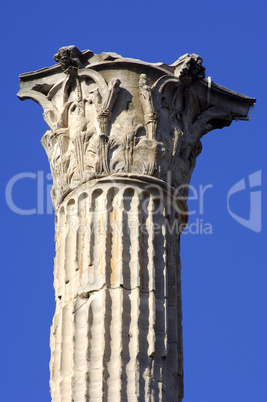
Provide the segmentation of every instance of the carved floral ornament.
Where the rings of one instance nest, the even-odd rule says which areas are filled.
[[[168,182],[175,188],[180,188],[180,195],[186,198],[188,194],[188,185],[198,156],[202,149],[200,137],[213,129],[230,125],[233,119],[246,117],[255,100],[226,89],[205,79],[205,70],[202,64],[202,59],[196,54],[181,56],[171,67],[161,63],[152,64],[125,58],[113,53],[103,53],[97,56],[90,51],[81,52],[74,46],[60,48],[54,59],[60,64],[34,72],[20,75],[21,89],[18,95],[21,99],[32,98],[44,108],[44,118],[50,128],[43,136],[42,143],[47,153],[53,178],[52,196],[55,208],[71,190],[91,179],[117,174],[151,176]]]

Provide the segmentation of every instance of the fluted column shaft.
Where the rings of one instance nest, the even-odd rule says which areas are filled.
[[[179,255],[179,236],[185,225],[186,204],[191,176],[202,147],[201,137],[213,129],[229,126],[233,120],[246,119],[255,100],[222,87],[206,79],[201,57],[195,54],[186,54],[170,65],[125,58],[115,53],[94,54],[91,50],[80,51],[74,45],[60,48],[54,59],[60,64],[20,75],[19,99],[32,99],[43,107],[45,120],[49,127],[41,140],[49,160],[53,181],[51,194],[56,213],[56,243],[55,276],[56,310],[51,331],[51,393],[53,402],[94,401],[162,401],[171,402],[180,401],[183,396],[183,366],[180,264]]]
[[[179,230],[181,223],[181,209],[185,206],[175,201],[173,195],[161,186],[159,181],[147,183],[139,179],[115,177],[87,183],[69,194],[61,205],[56,216],[56,247],[55,272],[56,311],[51,331],[51,393],[53,402],[68,401],[178,401],[182,399],[183,389],[181,302],[181,291],[179,249]]]

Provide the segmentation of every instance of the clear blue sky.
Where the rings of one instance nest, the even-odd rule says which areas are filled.
[[[27,172],[32,175],[15,183],[12,195],[14,204],[23,209],[37,209],[37,171],[39,185],[45,189],[50,184],[47,157],[39,141],[47,128],[43,120],[41,107],[31,101],[20,102],[16,97],[19,88],[18,79],[19,74],[54,64],[53,56],[61,46],[74,44],[81,50],[90,49],[96,53],[113,51],[125,56],[152,62],[160,61],[170,64],[185,53],[197,53],[203,58],[207,76],[219,84],[257,99],[251,122],[232,122],[231,127],[209,133],[203,139],[203,152],[198,158],[192,182],[195,187],[211,185],[204,194],[203,210],[198,200],[191,200],[188,205],[193,213],[189,221],[191,229],[182,236],[181,243],[184,340],[185,402],[266,402],[267,328],[266,216],[264,209],[260,220],[259,194],[264,208],[266,193],[266,64],[266,5],[264,1],[249,2],[244,0],[218,2],[204,1],[142,1],[128,2],[50,1],[42,2],[25,0],[12,2],[3,1],[1,7],[1,129],[2,135],[1,158],[1,245],[2,249],[1,294],[1,375],[0,400],[7,402],[46,402],[50,401],[49,386],[49,330],[54,312],[53,269],[54,247],[54,217],[51,213],[20,215],[11,210],[5,200],[5,188],[15,175]],[[227,195],[231,187],[243,179],[247,189],[231,194],[230,209],[237,216],[249,220],[251,202],[257,223],[262,222],[262,231],[256,232],[244,226],[232,217],[227,209]],[[258,171],[258,185],[261,174],[262,184],[249,189],[249,176]],[[201,225],[211,224],[213,234],[201,234]],[[48,203],[44,198],[44,211]],[[257,191],[256,198],[250,192]]]

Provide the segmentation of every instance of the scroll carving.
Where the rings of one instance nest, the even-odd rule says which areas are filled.
[[[150,64],[123,58],[113,53],[96,55],[89,51],[80,52],[74,45],[59,49],[54,58],[60,65],[40,71],[37,78],[28,77],[19,94],[21,98],[32,98],[44,108],[44,118],[50,128],[42,138],[42,143],[47,153],[54,181],[52,196],[55,208],[71,190],[90,179],[115,174],[150,175],[169,182],[171,186],[179,188],[182,197],[188,197],[188,186],[197,158],[202,148],[200,140],[202,136],[213,129],[228,126],[236,115],[245,114],[253,102],[251,98],[243,97],[244,108],[240,110],[240,96],[213,84],[211,98],[209,91],[201,58],[196,54],[182,56],[171,66]],[[129,73],[129,63],[135,65],[136,74]],[[151,76],[147,73],[148,67],[155,72]],[[231,96],[231,102],[225,102],[223,98]],[[113,67],[114,63],[119,63],[114,74]]]

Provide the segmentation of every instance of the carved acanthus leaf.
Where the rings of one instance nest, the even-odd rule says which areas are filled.
[[[254,100],[234,93],[215,84],[208,84],[205,78],[205,69],[202,65],[202,59],[195,54],[181,56],[171,67],[161,64],[150,64],[130,59],[124,59],[119,55],[108,53],[96,55],[89,51],[80,52],[75,46],[60,48],[55,58],[59,65],[34,73],[22,77],[21,99],[32,98],[44,108],[44,118],[50,128],[44,135],[42,142],[47,153],[54,182],[52,194],[56,207],[72,189],[93,178],[114,174],[136,174],[154,176],[164,181],[169,181],[172,186],[180,188],[181,195],[186,198],[188,194],[188,185],[198,156],[201,151],[200,138],[210,130],[229,125],[236,115],[245,117]]]

